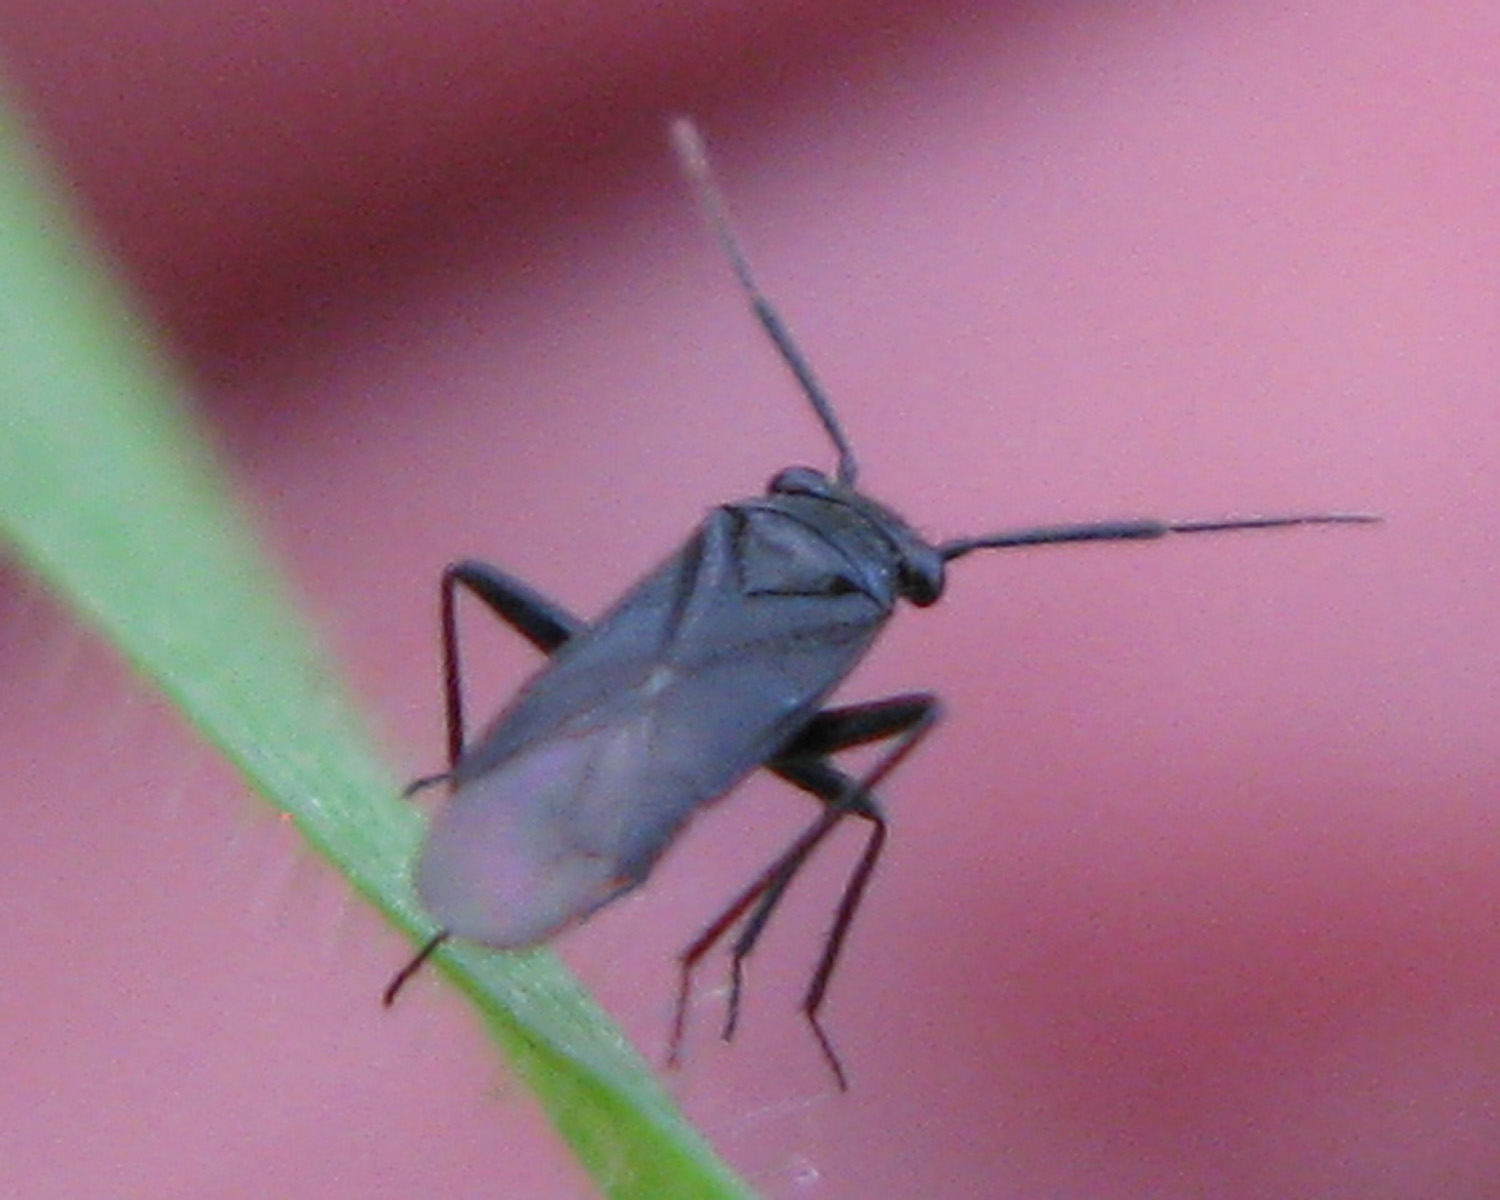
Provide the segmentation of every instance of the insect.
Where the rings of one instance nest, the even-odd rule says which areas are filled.
[[[1331,513],[1177,521],[1140,519],[1051,526],[929,543],[900,516],[859,490],[857,459],[827,396],[752,273],[734,234],[696,126],[682,118],[671,126],[676,154],[758,321],[794,377],[837,454],[834,472],[792,466],[773,477],[764,495],[716,507],[680,547],[596,621],[588,623],[493,565],[465,560],[446,567],[439,587],[448,770],[412,783],[407,793],[442,783],[450,794],[432,823],[415,870],[416,893],[441,928],[390,983],[385,1004],[446,939],[457,938],[507,950],[540,944],[641,884],[690,818],[762,767],[819,801],[818,817],[682,951],[669,1060],[680,1058],[693,973],[703,958],[735,929],[723,1037],[732,1037],[739,1015],[744,966],[795,875],[837,826],[851,817],[865,824],[867,837],[844,888],[800,1008],[841,1090],[848,1077],[819,1016],[840,955],[887,839],[887,822],[874,790],[932,729],[940,713],[937,697],[922,691],[829,708],[826,699],[865,655],[901,601],[925,608],[943,595],[946,565],[976,551],[1072,542],[1158,539],[1167,535],[1376,521],[1365,513]],[[549,658],[501,713],[471,740],[466,731],[455,604],[461,590],[470,594]],[[875,763],[856,778],[832,761],[840,751],[879,744]]]

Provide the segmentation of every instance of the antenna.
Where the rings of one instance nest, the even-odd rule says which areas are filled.
[[[830,402],[779,314],[759,287],[735,235],[724,199],[714,179],[703,137],[691,117],[675,117],[670,124],[670,137],[683,172],[694,191],[710,226],[733,269],[755,315],[798,382],[838,453],[837,483],[852,488],[856,482],[858,467],[855,455]]]
[[[1089,541],[1151,540],[1175,533],[1203,533],[1322,524],[1374,524],[1384,520],[1379,515],[1366,513],[1324,513],[1280,516],[1229,517],[1169,522],[1152,519],[1133,519],[1041,527],[953,540],[941,544],[936,548],[945,561],[956,559],[976,550]]]

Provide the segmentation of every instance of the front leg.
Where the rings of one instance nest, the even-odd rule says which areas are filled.
[[[549,656],[566,642],[587,628],[587,624],[541,593],[498,568],[476,560],[463,560],[446,566],[440,585],[440,615],[448,772],[418,779],[407,787],[406,795],[449,778],[461,755],[466,741],[456,605],[458,588],[464,588],[504,622]]]
[[[443,681],[449,769],[441,774],[421,777],[408,784],[403,794],[409,796],[427,787],[450,780],[464,749],[465,729],[457,625],[456,600],[460,586],[478,599],[496,616],[549,656],[588,625],[536,590],[498,568],[476,560],[464,560],[445,567],[440,586],[440,616],[443,662]],[[390,1007],[401,989],[450,935],[441,928],[394,977],[383,994],[383,1005]]]
[[[731,984],[723,1036],[730,1039],[737,1023],[743,982],[743,966],[793,878],[837,825],[850,814],[871,823],[871,831],[863,851],[842,892],[833,923],[801,1007],[842,1091],[847,1089],[847,1076],[819,1017],[829,983],[886,839],[886,822],[872,789],[892,771],[930,730],[941,712],[937,699],[929,694],[911,694],[819,713],[780,755],[767,764],[772,771],[825,803],[820,817],[720,913],[679,956],[679,992],[668,1061],[679,1061],[693,974],[700,960],[736,926],[744,922],[731,950]],[[860,778],[854,778],[827,761],[828,754],[887,739],[896,739],[885,754]]]

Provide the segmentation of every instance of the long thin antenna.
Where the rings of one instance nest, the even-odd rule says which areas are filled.
[[[944,561],[950,561],[977,550],[1091,541],[1151,540],[1175,533],[1203,533],[1322,524],[1374,524],[1384,520],[1379,515],[1364,513],[1325,513],[1278,516],[1229,517],[1169,522],[1152,519],[1136,519],[1041,527],[953,540],[937,546]]]
[[[859,472],[855,455],[827,397],[779,314],[759,287],[735,235],[726,204],[714,179],[703,137],[691,117],[675,117],[670,124],[670,136],[682,170],[693,188],[712,230],[730,262],[755,315],[799,383],[805,395],[833,443],[838,455],[836,478],[839,483],[852,488]]]

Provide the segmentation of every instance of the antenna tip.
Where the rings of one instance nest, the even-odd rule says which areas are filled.
[[[1301,524],[1379,524],[1384,522],[1384,516],[1374,512],[1332,512],[1307,515],[1293,520]]]
[[[685,171],[694,178],[701,178],[708,172],[706,143],[693,117],[680,114],[671,118],[669,124],[669,135],[675,152]]]

